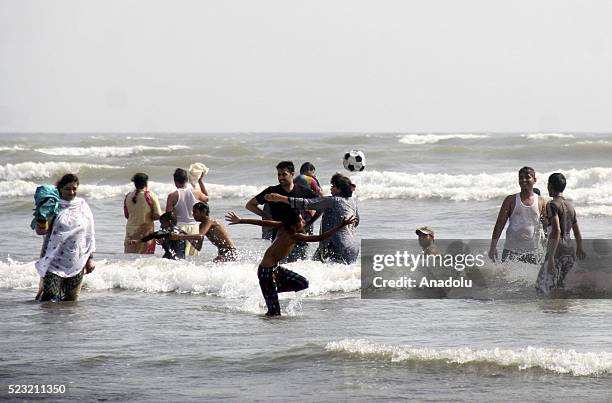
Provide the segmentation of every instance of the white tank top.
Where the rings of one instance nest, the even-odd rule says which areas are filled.
[[[193,194],[193,190],[188,184],[186,188],[177,188],[178,195],[178,199],[176,204],[174,208],[174,211],[177,217],[177,224],[197,224],[193,217],[193,207],[198,201]]]
[[[513,211],[509,219],[509,224],[506,233],[506,239],[504,249],[516,252],[532,252],[538,248],[540,229],[539,197],[535,194],[534,201],[531,206],[524,205],[518,192],[515,196],[515,203]]]

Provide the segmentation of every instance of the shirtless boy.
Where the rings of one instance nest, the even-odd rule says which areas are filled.
[[[236,250],[233,242],[223,224],[209,217],[210,210],[207,203],[199,202],[193,206],[193,216],[196,221],[200,222],[199,227],[199,234],[202,236],[206,236],[211,243],[218,249],[218,256],[212,261],[214,262],[236,261]]]
[[[277,316],[281,315],[278,297],[278,292],[299,291],[308,287],[307,279],[298,274],[279,266],[279,262],[288,256],[298,242],[319,242],[329,238],[339,230],[345,226],[352,224],[356,221],[355,217],[345,218],[337,225],[320,235],[306,235],[300,232],[304,226],[304,221],[298,213],[284,215],[282,222],[269,220],[249,219],[242,219],[233,212],[226,214],[226,219],[231,225],[240,224],[249,224],[261,226],[271,226],[278,230],[277,236],[266,251],[258,269],[259,284],[268,309],[266,316]]]

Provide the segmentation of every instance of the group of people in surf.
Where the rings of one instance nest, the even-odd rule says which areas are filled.
[[[537,278],[536,289],[542,293],[548,293],[552,290],[563,288],[565,278],[573,266],[576,258],[582,259],[586,257],[582,244],[582,238],[575,210],[571,202],[562,196],[567,184],[565,176],[561,173],[553,173],[548,178],[547,189],[550,199],[546,200],[535,186],[537,180],[535,170],[530,167],[523,167],[518,172],[519,193],[508,195],[502,203],[494,228],[488,256],[494,261],[498,259],[497,244],[507,222],[506,237],[501,257],[501,261],[514,260],[532,264],[542,264]],[[539,260],[541,245],[545,245],[544,262]],[[575,249],[570,235],[573,231],[576,244]]]
[[[337,172],[330,178],[331,196],[324,197],[313,164],[306,162],[302,166],[297,177],[292,161],[281,161],[276,166],[278,185],[269,186],[248,201],[244,207],[261,219],[245,219],[230,211],[225,217],[229,225],[249,224],[263,227],[262,237],[272,240],[258,268],[259,282],[270,316],[281,315],[277,292],[298,291],[308,287],[308,281],[300,275],[280,266],[281,262],[290,262],[306,258],[307,242],[320,242],[313,258],[322,261],[350,264],[357,260],[360,245],[355,236],[355,228],[359,223],[359,214],[353,195],[355,187],[349,178]],[[507,196],[502,203],[493,232],[488,256],[495,262],[498,258],[497,245],[504,228],[508,222],[501,261],[514,260],[541,265],[536,287],[540,292],[547,293],[561,287],[577,256],[580,260],[586,256],[574,207],[563,195],[567,179],[560,172],[549,175],[547,187],[550,200],[541,197],[535,186],[537,180],[533,167],[522,167],[517,174],[520,192]],[[224,225],[210,216],[209,197],[204,181],[204,171],[197,178],[197,189],[189,185],[189,172],[178,167],[173,174],[176,190],[168,195],[163,214],[157,195],[148,189],[148,175],[139,172],[133,176],[134,190],[125,196],[123,204],[124,214],[127,220],[124,253],[153,254],[157,243],[164,248],[164,258],[177,259],[197,255],[205,236],[217,249],[216,262],[232,261],[237,259],[236,247]],[[92,213],[86,201],[76,196],[80,180],[73,174],[65,174],[55,186],[45,185],[38,188],[35,197],[37,206],[32,226],[38,234],[45,235],[41,256],[35,265],[41,280],[37,300],[77,300],[84,273],[94,270],[95,233]],[[434,231],[424,226],[416,231],[425,252],[433,250]],[[539,261],[537,252],[544,242],[546,251],[544,262]],[[319,235],[313,235],[313,225],[322,214]],[[154,221],[160,220],[161,230],[155,231]],[[570,238],[571,231],[576,241],[575,249]]]
[[[309,287],[307,280],[298,274],[280,266],[280,262],[290,262],[306,258],[307,242],[320,242],[314,258],[321,261],[348,264],[354,263],[357,259],[360,245],[355,236],[355,228],[360,221],[356,203],[352,197],[355,187],[349,178],[337,172],[330,178],[331,196],[324,197],[313,164],[303,163],[297,178],[292,161],[282,161],[276,165],[278,185],[268,187],[247,202],[246,209],[258,215],[262,219],[242,219],[232,211],[226,214],[229,225],[252,224],[267,228],[263,236],[272,240],[258,269],[258,277],[270,316],[281,315],[277,292],[296,291]],[[164,248],[164,258],[175,259],[198,255],[205,236],[217,249],[216,263],[237,260],[236,246],[222,223],[210,217],[209,199],[203,172],[197,177],[198,190],[189,184],[189,174],[185,169],[177,168],[172,176],[177,189],[168,195],[164,213],[162,213],[158,196],[148,189],[148,175],[139,172],[132,177],[135,189],[126,195],[123,202],[124,215],[127,220],[124,253],[153,254],[157,243]],[[75,174],[66,174],[57,184],[55,191],[51,185],[44,186],[45,192],[37,190],[35,215],[33,226],[39,235],[46,235],[41,257],[36,264],[41,283],[37,300],[77,300],[83,274],[95,268],[93,257],[95,246],[93,217],[88,205],[83,199],[76,197],[79,181]],[[319,235],[313,235],[313,224],[322,215]],[[154,223],[159,218],[161,229],[156,232]],[[66,209],[70,204],[78,205],[78,208]],[[50,205],[51,209],[41,208]]]
[[[583,249],[581,233],[574,207],[563,195],[567,182],[563,173],[554,173],[549,176],[547,184],[549,199],[541,196],[540,190],[535,187],[537,181],[535,169],[525,166],[518,171],[518,181],[520,192],[506,196],[503,201],[493,230],[488,255],[493,262],[500,260],[498,253],[498,242],[507,223],[505,242],[502,249],[501,262],[516,261],[540,266],[535,289],[540,293],[548,294],[553,290],[563,288],[566,277],[574,265],[576,258],[583,259],[587,256]],[[434,231],[427,226],[415,230],[424,254],[441,254],[434,242]],[[570,235],[574,233],[575,247]]]

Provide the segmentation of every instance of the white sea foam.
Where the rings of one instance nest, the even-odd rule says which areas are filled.
[[[94,200],[113,198],[120,197],[133,190],[134,187],[132,183],[120,185],[92,185],[84,184],[80,185],[78,190],[79,196]],[[247,199],[258,193],[263,189],[250,185],[221,185],[208,183],[206,186],[209,192],[211,200],[220,199]],[[32,197],[36,188],[41,184],[30,181],[19,180],[0,181],[0,199],[14,197]],[[162,198],[167,194],[175,190],[174,185],[156,182],[149,182],[149,188]]]
[[[184,149],[188,149],[190,147],[183,145],[157,146],[149,146],[138,145],[134,146],[103,146],[81,147],[60,147],[38,148],[35,151],[45,154],[59,156],[80,156],[103,157],[122,157],[141,153],[147,151],[172,151]]]
[[[571,134],[553,133],[534,133],[530,134],[522,134],[521,137],[524,137],[531,140],[544,140],[553,139],[570,138],[574,138],[575,136]]]
[[[422,173],[412,174],[397,172],[366,171],[352,179],[357,186],[357,196],[361,199],[413,199],[440,198],[454,200],[486,200],[507,195],[516,189],[517,173],[488,174],[484,173],[476,174],[455,175],[443,173]]]
[[[5,146],[1,146],[0,148],[0,151],[24,151],[27,149],[22,146],[18,145],[14,145],[9,147]]]
[[[356,195],[360,200],[375,199],[429,199],[434,198],[458,201],[483,201],[500,199],[509,194],[516,193],[518,189],[516,172],[509,172],[493,174],[482,173],[472,174],[414,173],[366,171],[353,177],[357,190]],[[589,215],[608,215],[612,202],[612,168],[597,168],[561,170],[566,176],[568,183],[565,195],[574,202],[579,212]],[[209,183],[206,186],[212,199],[248,199],[264,188],[251,185],[225,185]],[[120,185],[94,185],[82,184],[79,189],[80,195],[92,199],[104,199],[120,197],[133,189],[133,184],[128,183]],[[38,184],[33,181],[15,180],[0,181],[0,198],[19,197],[30,197]],[[170,183],[149,182],[149,188],[160,196],[165,195],[175,189]],[[551,173],[539,173],[539,178],[545,178]]]
[[[509,349],[497,348],[489,350],[485,349],[457,348],[439,349],[416,347],[405,345],[388,345],[364,340],[346,339],[329,343],[324,347],[327,351],[355,356],[362,358],[392,362],[442,362],[459,365],[470,365],[487,364],[526,370],[530,368],[539,368],[556,373],[583,376],[606,375],[612,373],[612,353],[606,352],[578,352],[574,350],[569,350],[542,348],[529,346],[521,349]]]
[[[362,199],[415,199],[438,198],[459,201],[467,201],[472,200],[481,201],[499,198],[517,192],[517,172],[510,172],[491,174],[484,173],[474,174],[421,173],[413,174],[395,172],[366,171],[352,178],[357,187],[356,196]],[[561,170],[567,178],[567,187],[566,196],[572,199],[576,204],[597,205],[612,205],[612,168],[597,168]],[[547,178],[551,173],[538,173],[539,178]]]
[[[612,141],[604,140],[588,140],[586,141],[579,141],[573,144],[566,144],[566,146],[579,145],[612,145]]]
[[[400,137],[399,142],[406,144],[414,145],[429,144],[434,144],[444,140],[458,139],[463,140],[470,140],[475,139],[488,138],[490,135],[478,134],[408,134]]]
[[[19,180],[13,180],[11,181],[0,181],[0,199],[15,197],[33,196],[38,185],[36,183],[27,181]]]
[[[612,217],[612,206],[607,205],[607,206],[598,205],[594,206],[589,206],[583,207],[579,206],[575,207],[578,216],[584,216],[607,217]]]
[[[104,260],[98,261],[96,270],[85,277],[85,286],[92,290],[106,290],[116,288],[151,293],[164,293],[168,292],[211,295],[228,299],[252,299],[259,300],[261,293],[257,277],[257,261],[224,263],[219,265],[208,262],[175,261],[161,258],[156,255],[132,260],[120,260],[112,262]],[[303,261],[285,266],[305,276],[310,282],[309,288],[299,294],[303,297],[321,296],[334,292],[354,292],[360,289],[360,273],[358,265],[325,265],[319,262]],[[38,277],[34,267],[34,262],[22,263],[10,260],[6,262],[0,262],[0,288],[19,289],[29,289],[37,287]],[[282,293],[281,299],[295,299],[295,293]]]
[[[56,162],[23,162],[23,163],[0,165],[0,180],[32,179],[39,178],[51,178],[59,174],[67,172],[78,173],[82,168],[99,169],[120,169],[121,167],[106,165],[101,165],[82,163]]]

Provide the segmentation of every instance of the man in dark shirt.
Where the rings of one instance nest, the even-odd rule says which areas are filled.
[[[294,164],[290,161],[282,161],[276,166],[279,185],[274,186],[270,186],[254,197],[246,204],[245,208],[267,220],[284,221],[287,216],[294,214],[293,210],[288,204],[276,202],[267,202],[264,197],[268,194],[273,193],[277,193],[287,197],[310,198],[318,197],[317,195],[307,188],[298,185],[294,185],[293,181],[294,177]],[[298,243],[286,260],[288,262],[292,262],[306,257],[307,247],[307,242]],[[258,206],[269,203],[270,209],[270,213],[263,210]],[[276,232],[275,230],[272,239],[276,238]]]

